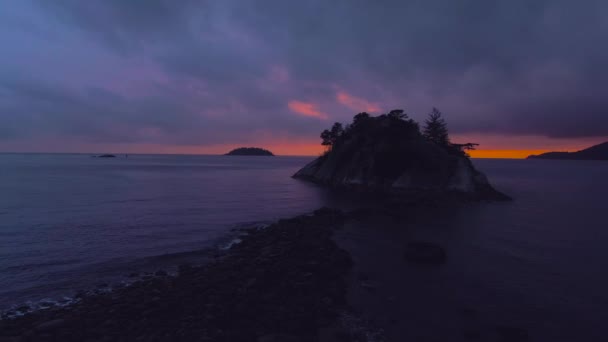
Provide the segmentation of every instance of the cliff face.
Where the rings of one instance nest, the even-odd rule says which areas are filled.
[[[455,194],[474,199],[507,200],[509,197],[495,190],[488,181],[485,175],[475,169],[470,160],[462,154],[452,153],[445,149],[419,138],[410,140],[399,149],[399,154],[380,140],[375,143],[362,146],[353,141],[337,146],[330,152],[316,159],[297,172],[293,177],[306,180],[333,187],[359,188],[364,190],[381,191],[422,196],[433,195]]]

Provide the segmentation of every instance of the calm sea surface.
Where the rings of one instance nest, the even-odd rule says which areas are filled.
[[[313,158],[283,157],[131,155],[127,158],[92,158],[88,155],[68,154],[0,154],[0,308],[16,301],[35,299],[105,282],[108,277],[124,275],[143,267],[155,268],[176,253],[197,250],[223,243],[231,229],[311,211],[330,201],[322,190],[310,184],[290,179],[291,174]]]
[[[530,341],[565,342],[583,342],[608,341],[608,222],[608,162],[598,161],[518,160],[474,160],[474,164],[485,173],[496,187],[513,197],[515,201],[504,203],[470,203],[461,206],[420,210],[412,214],[405,222],[358,224],[339,231],[343,245],[355,256],[355,267],[369,276],[379,295],[373,296],[365,291],[353,299],[374,317],[380,317],[389,341],[526,341],[515,337],[501,339],[500,334],[528,332]],[[446,265],[435,268],[426,268],[406,262],[403,258],[404,244],[412,240],[432,241],[445,247],[448,257]]]
[[[108,159],[91,158],[87,155],[0,154],[0,310],[14,304],[61,295],[145,268],[158,269],[164,260],[175,261],[173,256],[227,242],[232,229],[308,212],[322,206],[349,206],[349,201],[316,186],[289,177],[312,157],[256,157],[137,155]],[[475,165],[486,174],[496,187],[515,198],[514,202],[472,204],[455,212],[414,219],[424,237],[438,236],[452,254],[441,280],[446,288],[453,278],[455,286],[470,286],[472,291],[458,291],[455,296],[466,294],[472,302],[494,303],[495,307],[524,315],[542,315],[533,319],[536,325],[550,327],[570,324],[572,329],[599,329],[608,317],[608,223],[608,162],[590,161],[510,160],[474,160]]]

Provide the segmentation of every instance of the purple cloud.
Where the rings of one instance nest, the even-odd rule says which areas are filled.
[[[0,40],[4,45],[0,61],[0,146],[15,146],[15,142],[62,138],[89,144],[118,144],[214,145],[256,141],[260,136],[315,140],[319,132],[332,121],[347,121],[358,111],[380,112],[401,107],[420,121],[433,105],[444,111],[453,134],[533,135],[557,138],[608,137],[608,101],[601,90],[608,79],[606,67],[608,29],[602,17],[608,5],[600,1],[589,1],[583,5],[568,1],[513,1],[501,3],[482,1],[432,1],[330,2],[318,0],[303,2],[226,0],[221,2],[152,0],[146,1],[97,0],[6,1],[0,14]]]

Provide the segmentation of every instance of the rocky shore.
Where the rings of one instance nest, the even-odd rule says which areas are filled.
[[[345,217],[339,210],[319,209],[312,214],[279,221],[266,228],[250,230],[240,243],[217,255],[214,261],[201,266],[180,265],[177,276],[170,276],[160,270],[153,278],[138,281],[130,286],[110,292],[84,297],[75,305],[38,311],[17,318],[0,320],[0,341],[255,341],[262,342],[283,341],[357,341],[361,339],[339,326],[339,316],[348,309],[346,301],[347,275],[351,267],[350,255],[338,247],[331,238],[333,231],[344,223]]]

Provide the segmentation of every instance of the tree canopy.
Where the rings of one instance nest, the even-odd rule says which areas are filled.
[[[342,124],[338,122],[335,122],[329,131],[327,129],[322,132],[320,136],[322,140],[322,145],[327,146],[331,146],[335,144],[340,138],[344,132],[344,130]]]
[[[425,127],[424,125],[423,135],[430,141],[440,146],[446,147],[450,146],[448,131],[446,123],[442,116],[442,114],[437,108],[433,108],[429,116],[425,121]]]
[[[326,129],[321,133],[322,145],[327,146],[329,151],[349,140],[354,144],[363,146],[367,143],[380,140],[394,146],[402,146],[395,149],[402,149],[403,145],[415,138],[422,138],[444,149],[449,153],[464,154],[466,150],[474,149],[478,145],[473,143],[459,144],[454,144],[450,142],[447,125],[441,113],[437,108],[433,108],[425,122],[422,132],[418,123],[409,117],[403,109],[395,109],[378,116],[372,116],[365,112],[357,113],[350,124],[344,125],[336,121],[330,129]]]

